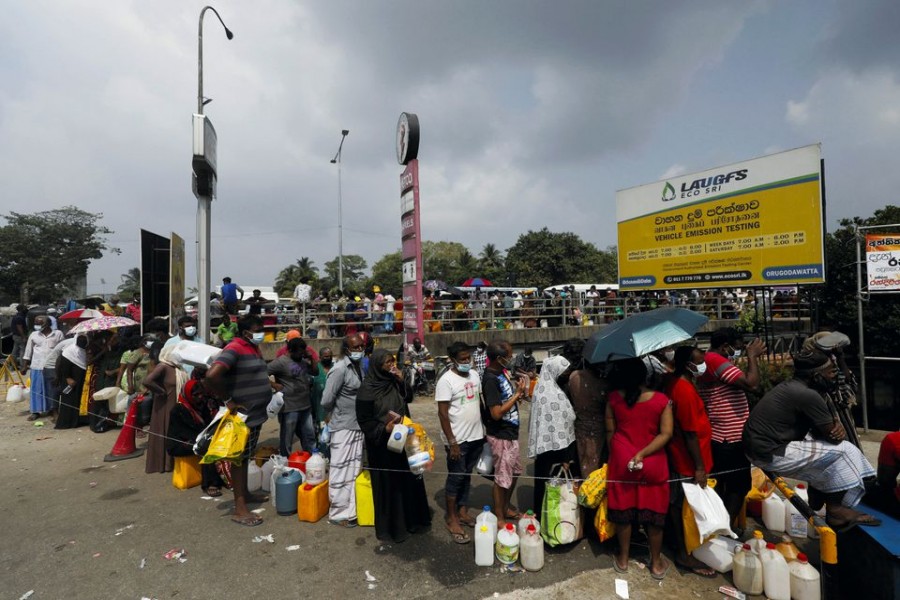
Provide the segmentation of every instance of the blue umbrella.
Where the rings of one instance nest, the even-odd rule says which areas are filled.
[[[588,339],[582,355],[588,362],[599,363],[638,357],[686,340],[692,338],[703,325],[709,321],[707,316],[687,309],[675,307],[666,307],[635,314],[605,327]]]

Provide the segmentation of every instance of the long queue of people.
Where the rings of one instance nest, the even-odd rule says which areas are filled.
[[[794,360],[794,377],[770,390],[751,410],[746,393],[759,386],[759,361],[766,348],[757,338],[746,344],[737,330],[723,329],[714,333],[706,353],[690,343],[642,357],[598,365],[582,360],[583,339],[569,340],[561,353],[544,361],[532,392],[528,361],[514,356],[509,342],[497,338],[474,349],[458,341],[448,347],[450,367],[438,380],[434,395],[449,475],[444,483],[447,533],[455,543],[469,544],[471,473],[484,452],[491,455],[493,509],[499,526],[522,517],[522,509],[511,502],[518,480],[524,473],[520,446],[521,402],[531,399],[526,455],[535,462],[533,508],[539,512],[554,464],[569,463],[574,477],[586,477],[607,463],[608,517],[615,524],[619,548],[613,560],[616,571],[627,571],[632,527],[645,528],[651,553],[649,575],[661,580],[671,567],[661,553],[668,519],[675,534],[670,541],[677,565],[704,577],[715,573],[686,552],[681,526],[682,480],[705,487],[711,473],[734,526],[751,484],[750,465],[808,482],[811,508],[824,507],[831,527],[878,526],[878,520],[855,509],[875,472],[829,407],[828,398],[840,381],[840,346],[815,337]],[[263,321],[257,314],[238,318],[235,335],[208,370],[178,368],[171,353],[180,340],[196,340],[196,323],[189,315],[178,320],[178,334],[167,339],[149,323],[144,336],[129,328],[61,339],[41,317],[27,343],[33,381],[42,381],[32,415],[56,410],[56,428],[74,427],[86,421],[98,432],[116,422],[92,396],[104,387],[117,386],[128,394],[149,393],[147,462],[147,473],[171,472],[174,455],[185,454],[220,405],[244,412],[250,433],[243,457],[254,456],[273,391],[283,392],[286,404],[280,413],[280,454],[289,455],[296,435],[304,449],[311,450],[324,423],[330,435],[329,523],[342,527],[356,527],[355,482],[365,460],[371,472],[377,538],[399,542],[431,525],[424,480],[410,472],[404,457],[386,449],[392,427],[408,416],[413,393],[398,365],[404,352],[375,351],[365,335],[356,333],[343,337],[338,357],[325,348],[317,355],[296,332],[272,362],[264,361],[259,347],[264,338]],[[246,460],[230,468],[225,481],[212,466],[203,471],[203,492],[216,496],[229,484],[235,497],[233,522],[254,527],[263,521],[248,506],[264,499],[248,492]]]

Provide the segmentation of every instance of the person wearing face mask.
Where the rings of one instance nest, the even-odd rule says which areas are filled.
[[[312,373],[318,368],[312,361],[305,341],[297,337],[288,342],[287,353],[268,364],[268,374],[274,381],[273,386],[276,391],[282,392],[284,399],[284,405],[278,416],[280,427],[280,454],[287,457],[291,454],[295,434],[300,438],[302,449],[311,453],[316,447],[315,429],[310,398],[311,393]]]
[[[714,467],[711,447],[712,429],[703,404],[694,384],[696,378],[703,375],[706,369],[705,353],[695,346],[685,345],[674,350],[673,363],[674,370],[666,379],[664,390],[671,400],[675,427],[672,438],[667,447],[671,478],[693,478],[693,482],[704,488],[707,484],[707,477]],[[676,565],[700,576],[709,578],[717,576],[715,571],[687,553],[685,546],[683,526],[681,515],[684,497],[681,481],[675,481],[670,486],[669,518],[675,535],[674,545]]]
[[[86,350],[88,343],[86,335],[79,335],[72,344],[67,345],[57,362],[57,379],[62,388],[57,418],[54,429],[66,429],[78,427],[79,421],[80,400],[86,372],[87,364]]]
[[[178,344],[185,341],[204,343],[197,335],[198,329],[195,317],[188,315],[182,315],[177,322],[178,329],[177,334],[165,341],[164,347],[174,348]],[[186,364],[181,367],[187,375],[188,379],[191,376],[193,369],[191,365]],[[176,400],[177,395],[181,393],[181,387],[179,387],[176,393]]]
[[[441,430],[441,437],[447,452],[447,466],[448,474],[445,485],[445,491],[447,514],[445,518],[447,528],[453,541],[459,544],[469,543],[471,539],[463,529],[463,525],[473,527],[476,521],[468,513],[471,473],[481,454],[484,443],[484,429],[481,418],[481,379],[472,364],[470,347],[463,342],[455,342],[448,347],[447,352],[452,362],[449,370],[445,372],[437,382],[435,393]]]
[[[758,338],[745,345],[740,333],[735,328],[722,328],[712,334],[709,351],[705,355],[706,372],[696,380],[698,391],[705,404],[712,430],[712,456],[717,470],[726,472],[717,477],[716,492],[721,496],[733,523],[739,514],[746,495],[752,485],[749,463],[744,453],[741,442],[742,430],[751,410],[745,393],[755,391],[759,385],[759,358],[765,351],[765,346]],[[746,351],[747,371],[743,371],[732,363]]]
[[[328,375],[334,365],[334,359],[333,352],[330,347],[323,347],[320,351],[312,386],[310,400],[313,411],[313,416],[316,426],[316,432],[317,438],[325,424],[325,415],[322,406],[322,399]]]
[[[358,333],[344,337],[341,349],[342,357],[329,372],[322,398],[322,406],[331,434],[330,444],[331,464],[329,476],[329,496],[330,500],[329,523],[345,527],[357,526],[355,481],[362,467],[362,456],[365,440],[357,420],[356,409],[356,397],[365,375],[362,365],[365,351],[365,342]]]
[[[23,356],[23,360],[26,367],[31,369],[30,415],[27,420],[34,421],[44,414],[50,414],[54,409],[54,383],[46,378],[43,370],[47,358],[57,344],[64,339],[63,332],[56,330],[52,330],[49,318],[42,315],[35,318],[33,329],[27,340]]]
[[[250,527],[261,525],[263,519],[249,509],[248,504],[266,501],[267,495],[250,495],[247,484],[249,458],[255,453],[262,425],[267,419],[266,409],[272,397],[272,389],[268,376],[266,363],[258,347],[264,340],[263,321],[258,315],[247,315],[238,320],[238,335],[226,346],[208,371],[204,381],[208,393],[221,402],[231,411],[240,411],[246,413],[246,423],[250,430],[241,465],[232,465],[231,473],[233,478],[234,510],[231,519],[238,524]]]
[[[743,430],[743,446],[752,463],[767,472],[808,482],[810,506],[814,511],[826,506],[826,521],[831,528],[839,532],[857,525],[877,526],[882,523],[873,516],[854,510],[866,492],[864,481],[875,476],[876,472],[861,450],[846,440],[846,431],[830,410],[822,394],[834,389],[838,369],[834,362],[820,350],[793,355],[794,377],[771,389],[754,408]]]

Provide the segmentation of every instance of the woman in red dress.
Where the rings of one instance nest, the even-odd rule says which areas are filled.
[[[608,513],[610,521],[615,523],[619,548],[618,554],[614,556],[614,570],[619,573],[627,572],[632,524],[644,525],[649,541],[651,558],[650,573],[654,579],[662,580],[671,566],[661,555],[663,532],[669,500],[669,472],[665,446],[672,437],[673,425],[671,403],[668,397],[645,387],[646,367],[641,359],[628,359],[615,362],[609,378],[610,390],[605,416],[609,451]]]

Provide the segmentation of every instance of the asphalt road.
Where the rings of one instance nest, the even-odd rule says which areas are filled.
[[[0,598],[18,599],[33,589],[32,599],[251,598],[428,598],[437,595],[454,598],[480,598],[510,594],[510,598],[615,598],[610,546],[590,540],[547,552],[545,568],[537,573],[503,573],[500,569],[474,566],[474,545],[453,545],[443,524],[443,475],[426,474],[426,486],[434,514],[432,529],[398,545],[378,543],[372,528],[340,529],[323,520],[315,524],[299,523],[296,517],[278,517],[270,504],[262,505],[265,524],[255,528],[240,527],[228,519],[231,504],[228,493],[220,501],[202,500],[200,488],[180,492],[171,485],[171,475],[145,475],[143,458],[104,464],[119,430],[96,435],[87,428],[55,431],[49,421],[40,429],[25,421],[25,405],[0,402],[0,475],[4,491],[0,497],[3,531],[0,541]],[[634,561],[628,575],[632,598],[722,598],[715,590],[727,579],[705,580],[672,571],[660,585]],[[438,426],[434,401],[421,396],[411,407],[412,416],[437,438]],[[489,503],[490,483],[474,475],[473,506]],[[518,486],[516,502],[523,510],[530,506],[532,483],[526,479]],[[264,425],[262,443],[276,443],[277,422]],[[163,558],[167,550],[186,549],[185,562]],[[434,471],[444,470],[443,449],[439,449]],[[252,541],[255,536],[272,534],[274,543]],[[646,548],[634,546],[635,559],[646,557]],[[367,583],[366,570],[378,580]],[[527,420],[520,438],[526,438]],[[299,544],[299,551],[285,549]]]

